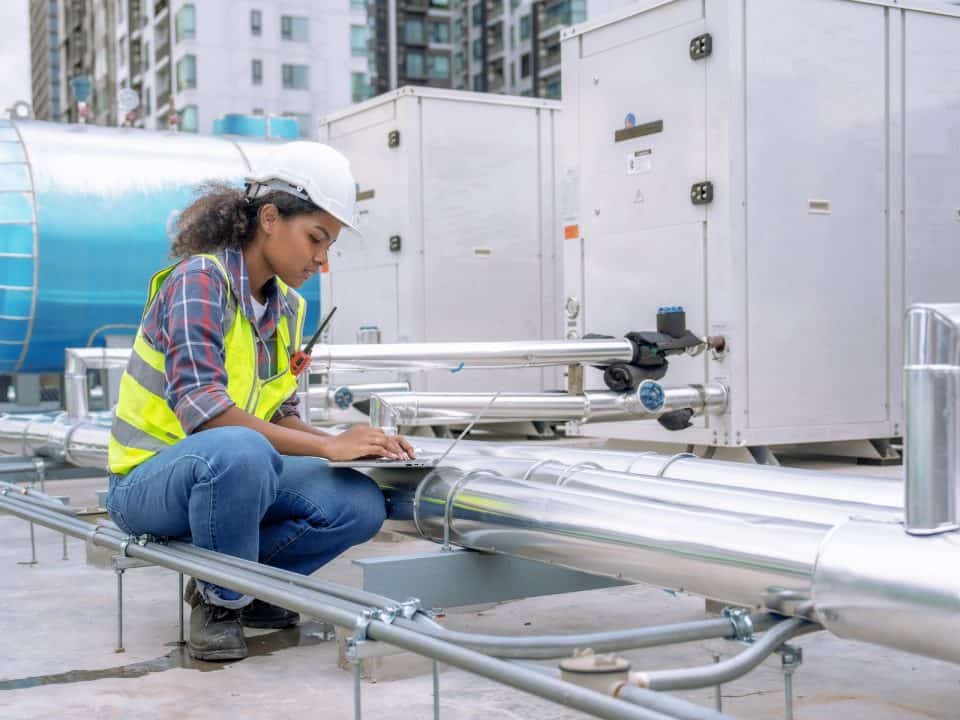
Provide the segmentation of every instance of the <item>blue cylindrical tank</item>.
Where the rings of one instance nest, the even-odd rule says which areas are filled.
[[[140,320],[150,276],[169,262],[170,236],[179,212],[192,201],[199,186],[210,179],[238,183],[273,147],[269,142],[129,129],[0,120],[0,373],[62,371],[65,348],[103,345],[103,334],[133,334]],[[319,310],[319,281],[300,288],[309,305],[306,328],[316,327]]]

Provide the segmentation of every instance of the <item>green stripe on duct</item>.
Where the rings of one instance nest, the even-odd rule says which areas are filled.
[[[24,290],[13,290],[6,288],[0,288],[0,315],[15,317],[24,317],[30,315],[33,301],[33,288],[30,287]]]
[[[33,287],[33,280],[34,263],[32,257],[21,258],[13,257],[0,257],[0,285],[16,287]]]
[[[0,223],[0,253],[13,253],[32,254],[34,242],[34,227],[32,223],[28,224],[10,224]]]
[[[32,222],[34,218],[33,207],[30,196],[22,192],[0,192],[0,218],[3,222],[22,223]]]
[[[25,162],[25,158],[22,145],[15,140],[14,142],[0,142],[0,163],[9,162]]]
[[[27,165],[16,163],[10,163],[6,164],[0,164],[0,191],[28,191],[32,190]]]
[[[0,317],[0,339],[7,341],[21,341],[26,340],[29,323],[29,318],[19,319],[7,319]]]

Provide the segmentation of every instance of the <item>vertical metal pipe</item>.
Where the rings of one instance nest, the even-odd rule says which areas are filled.
[[[715,687],[715,707],[718,713],[722,711],[722,685],[718,683]],[[713,658],[715,664],[719,664],[721,658],[719,654],[714,654]]]
[[[178,581],[179,585],[178,592],[179,622],[179,642],[181,646],[185,643],[184,630],[184,611],[183,607],[184,603],[184,577],[183,573],[178,573]]]
[[[115,570],[117,577],[117,646],[114,651],[117,653],[123,653],[125,650],[123,644],[123,574],[124,570],[119,568]]]
[[[361,697],[361,661],[359,657],[356,657],[353,663],[354,695],[354,714],[355,720],[362,720]]]
[[[909,534],[929,535],[958,529],[958,493],[960,489],[960,304],[947,305],[913,305],[906,312],[905,335],[904,390],[905,420],[905,529]]]
[[[433,704],[434,720],[439,720],[440,716],[439,691],[439,666],[437,661],[433,660],[432,664],[433,680]]]

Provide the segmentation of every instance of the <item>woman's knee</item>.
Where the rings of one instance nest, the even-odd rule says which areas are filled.
[[[262,434],[254,430],[243,427],[226,427],[203,431],[217,434],[211,440],[216,439],[215,450],[208,459],[209,476],[208,481],[223,481],[223,490],[239,501],[247,500],[271,503],[275,499],[278,488],[278,478],[282,468],[282,458]]]
[[[352,508],[357,528],[357,534],[361,539],[357,542],[363,542],[370,539],[379,531],[386,519],[385,499],[380,489],[373,480],[364,476],[362,480],[357,479],[357,487]]]

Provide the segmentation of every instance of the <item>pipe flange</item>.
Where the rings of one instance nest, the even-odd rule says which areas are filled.
[[[133,542],[136,542],[136,538],[132,536],[127,536],[121,543],[119,553],[122,557],[126,558],[129,557],[127,553],[128,546]]]
[[[594,469],[603,470],[602,466],[592,461],[586,461],[567,466],[565,470],[560,474],[556,482],[556,487],[561,488],[579,471],[589,469]]]
[[[753,623],[748,610],[743,608],[725,607],[722,611],[722,616],[729,620],[733,629],[735,639],[741,642],[752,642],[754,631]]]
[[[676,454],[669,458],[658,470],[655,474],[655,477],[662,478],[669,467],[677,460],[685,458],[697,458],[695,454],[687,452]]]

